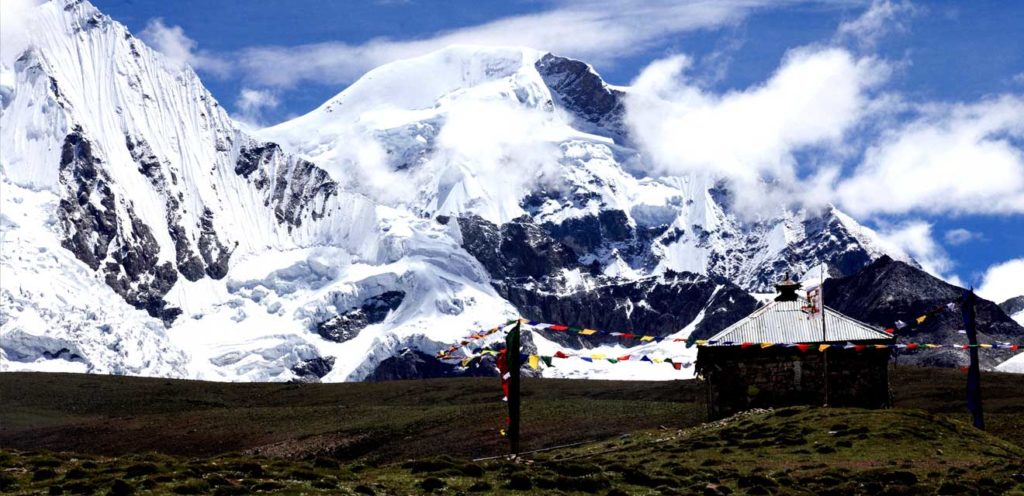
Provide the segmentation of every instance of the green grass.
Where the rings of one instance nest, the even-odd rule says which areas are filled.
[[[513,463],[502,459],[472,462],[471,458],[502,454],[507,447],[497,432],[505,416],[497,379],[465,379],[329,385],[229,384],[116,377],[51,374],[0,374],[0,494],[244,494],[263,492],[286,494],[730,494],[1024,494],[1023,410],[1024,376],[985,373],[983,380],[988,434],[970,427],[962,405],[964,374],[954,371],[900,367],[893,375],[896,410],[790,408],[741,416],[704,425],[703,387],[691,380],[668,383],[538,380],[524,381],[523,450],[573,443],[584,444],[526,455],[527,462]]]
[[[530,494],[1024,494],[1024,449],[963,424],[917,410],[872,410],[797,407],[753,413],[694,428],[645,430],[608,440],[526,456],[528,463],[493,460],[475,462],[446,455],[392,463],[346,462],[327,457],[300,460],[231,454],[209,458],[191,458],[152,454],[111,457],[74,455],[66,453],[0,451],[0,490],[11,493],[109,493],[117,486],[123,495],[131,490],[141,494],[246,494],[263,491],[284,494],[396,494],[496,492]]]

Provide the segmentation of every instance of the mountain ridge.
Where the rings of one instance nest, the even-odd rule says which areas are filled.
[[[345,381],[397,375],[449,373],[452,366],[431,362],[434,353],[467,334],[523,314],[537,319],[572,319],[600,328],[649,327],[660,336],[709,335],[755,307],[749,292],[767,290],[785,272],[849,276],[890,250],[874,233],[831,205],[820,210],[783,208],[750,222],[731,210],[731,192],[721,180],[705,175],[654,178],[643,175],[645,155],[631,144],[623,116],[630,89],[607,85],[588,64],[532,49],[460,46],[376,68],[315,110],[290,122],[249,133],[231,119],[189,67],[180,67],[148,47],[86,1],[55,0],[38,7],[26,21],[34,27],[31,47],[5,72],[0,127],[4,213],[0,225],[4,239],[0,364],[6,370],[59,370],[243,381]],[[546,369],[544,375],[620,378],[681,378],[687,375],[624,365],[611,370]],[[604,346],[627,351],[620,343],[582,343],[537,333],[531,345],[540,348]],[[696,352],[653,344],[641,348],[686,357]],[[411,92],[408,81],[424,81]]]

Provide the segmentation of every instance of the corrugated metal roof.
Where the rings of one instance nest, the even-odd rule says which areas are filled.
[[[743,343],[810,343],[876,340],[892,340],[893,336],[842,314],[828,307],[824,310],[824,333],[821,314],[812,319],[800,309],[808,303],[802,298],[796,301],[779,302],[773,301],[708,339],[707,346],[731,346]]]

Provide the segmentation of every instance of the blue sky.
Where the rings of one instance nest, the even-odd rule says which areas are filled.
[[[713,100],[753,91],[769,82],[795,48],[834,46],[857,61],[875,61],[886,73],[883,83],[864,83],[872,102],[895,101],[884,117],[858,117],[856,124],[844,129],[843,145],[854,149],[841,158],[841,176],[866,175],[859,190],[853,181],[846,190],[850,198],[863,198],[866,181],[905,177],[892,171],[901,156],[895,142],[921,147],[932,131],[953,129],[947,139],[968,135],[975,124],[992,121],[1024,99],[1024,2],[973,1],[889,2],[720,2],[705,4],[635,1],[574,3],[570,1],[445,2],[405,1],[347,2],[313,1],[197,1],[92,0],[102,10],[166,53],[176,53],[195,67],[212,93],[235,115],[260,124],[272,124],[312,110],[370,68],[394,59],[419,54],[450,42],[524,44],[589,61],[610,83],[628,85],[652,62],[680,55],[688,56],[690,84]],[[902,197],[853,212],[859,220],[887,232],[892,240],[947,278],[978,286],[991,266],[1024,256],[1024,213],[1018,204],[986,207],[983,188],[965,192],[950,182],[948,203],[937,207],[934,193],[917,192],[913,180],[879,189],[879,194]],[[984,128],[974,150],[962,150],[965,158],[982,157],[994,140],[1008,166],[979,174],[1003,174],[1023,163],[1024,123],[1011,116]],[[821,150],[795,150],[801,175],[813,174]],[[954,175],[938,166],[914,177],[922,184]],[[872,147],[877,149],[879,173],[867,174]]]

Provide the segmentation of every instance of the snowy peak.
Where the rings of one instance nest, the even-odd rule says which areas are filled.
[[[243,133],[188,68],[178,66],[152,50],[86,2],[53,2],[37,6],[28,17],[28,40],[16,63],[4,68],[0,130],[4,243],[0,367],[173,375],[230,380],[360,379],[395,348],[417,344],[431,352],[469,327],[487,325],[495,313],[513,313],[487,284],[483,269],[436,224],[375,203],[357,192],[345,192],[323,169],[272,144]],[[357,337],[338,344],[315,331],[325,323],[358,321]],[[426,337],[428,323],[449,321],[434,337]],[[78,284],[39,285],[37,281],[64,281],[85,278]],[[61,313],[58,309],[67,301],[89,302]],[[370,311],[378,301],[387,301],[383,311]]]

